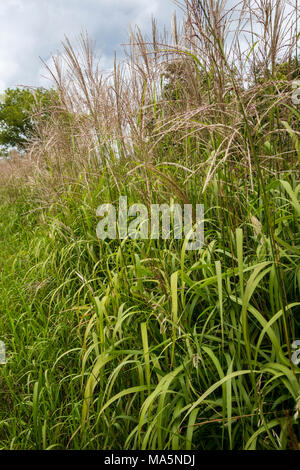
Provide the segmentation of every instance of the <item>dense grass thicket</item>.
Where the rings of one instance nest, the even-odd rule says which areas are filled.
[[[293,95],[299,73],[297,43],[298,3],[272,0],[238,2],[233,10],[228,9],[232,2],[186,0],[180,4],[185,11],[185,22],[180,29],[173,18],[172,37],[160,36],[154,21],[152,38],[144,38],[138,27],[131,34],[125,63],[117,64],[111,75],[101,74],[88,38],[82,36],[79,50],[66,39],[62,59],[54,59],[53,77],[58,97],[53,103],[47,120],[41,119],[24,159],[1,163],[0,202],[0,339],[6,343],[8,363],[0,366],[0,449],[292,449],[299,450],[300,368],[292,360],[294,340],[300,339],[300,261],[299,106]],[[96,209],[101,203],[117,203],[120,195],[128,197],[128,203],[205,204],[205,244],[199,251],[185,251],[185,240],[98,240]]]

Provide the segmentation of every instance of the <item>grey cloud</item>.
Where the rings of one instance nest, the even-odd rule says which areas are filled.
[[[121,51],[119,44],[126,41],[130,25],[138,24],[144,29],[149,29],[152,15],[158,18],[159,23],[169,25],[171,16],[176,8],[172,0],[44,0],[6,0],[5,4],[0,5],[0,91],[8,86],[25,85],[38,85],[47,83],[42,78],[43,70],[39,57],[40,55],[46,62],[50,57],[51,53],[56,53],[60,46],[65,34],[72,40],[79,35],[81,31],[87,30],[91,38],[96,40],[97,48],[103,53],[103,62],[108,68],[112,63],[114,50]]]

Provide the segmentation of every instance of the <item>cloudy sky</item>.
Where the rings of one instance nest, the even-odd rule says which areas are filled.
[[[126,41],[130,24],[138,24],[145,30],[149,30],[152,15],[156,17],[160,25],[170,25],[170,19],[176,7],[172,0],[5,0],[1,0],[0,7],[0,93],[6,88],[20,85],[47,86],[47,80],[43,77],[45,70],[39,58],[42,57],[46,61],[60,49],[60,43],[65,34],[72,40],[79,36],[80,32],[87,30],[91,38],[95,40],[97,48],[102,54],[104,68],[109,68],[112,63],[114,51],[120,51],[119,44]]]

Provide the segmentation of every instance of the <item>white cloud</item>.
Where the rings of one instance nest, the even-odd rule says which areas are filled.
[[[102,51],[104,67],[109,67],[112,62],[114,50],[119,48],[119,43],[126,42],[130,24],[138,24],[143,28],[149,28],[152,15],[156,16],[161,24],[169,24],[172,13],[176,8],[172,0],[108,0],[7,0],[0,5],[0,91],[8,86],[27,85],[38,85],[47,83],[42,77],[44,70],[39,59],[39,55],[46,61],[60,49],[60,43],[65,34],[72,40],[79,35],[81,31],[87,30],[91,38],[96,40],[97,48]]]

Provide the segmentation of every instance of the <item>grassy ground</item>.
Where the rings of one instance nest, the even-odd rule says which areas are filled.
[[[261,448],[283,448],[295,446],[299,439],[293,416],[299,403],[299,368],[291,367],[285,329],[294,337],[299,337],[299,206],[295,198],[300,185],[273,180],[267,190],[273,206],[272,214],[273,228],[278,244],[277,256],[280,272],[276,273],[270,238],[260,224],[263,204],[255,192],[245,204],[240,192],[239,201],[232,202],[232,211],[220,212],[221,198],[213,184],[207,195],[205,247],[198,252],[184,252],[180,242],[148,241],[98,243],[94,229],[98,219],[93,215],[100,187],[70,187],[63,203],[46,208],[34,207],[30,193],[20,194],[15,202],[1,204],[1,336],[7,344],[8,364],[1,367],[0,439],[2,448],[122,448],[184,449]]]
[[[0,366],[0,449],[299,449],[300,369],[292,360],[294,340],[300,339],[300,294],[299,111],[292,101],[293,81],[300,71],[292,48],[288,62],[278,63],[279,10],[261,10],[265,48],[250,44],[248,54],[235,60],[224,52],[224,31],[231,29],[216,2],[200,2],[184,1],[191,17],[188,53],[174,46],[170,52],[153,28],[153,45],[143,39],[138,31],[132,38],[132,54],[125,75],[118,66],[108,80],[98,75],[87,39],[82,38],[83,64],[79,63],[70,43],[65,44],[66,63],[56,77],[58,102],[38,124],[35,141],[29,146],[27,159],[3,166],[0,181],[0,339],[6,343],[8,363]],[[117,205],[120,194],[127,197],[129,203],[205,204],[205,243],[201,250],[186,251],[184,240],[97,240],[96,208],[107,201]],[[252,68],[241,68],[252,59]],[[68,80],[60,80],[66,68]],[[287,38],[287,47],[296,43]],[[158,43],[163,61],[158,59]],[[266,39],[274,34],[272,45]],[[243,84],[247,72],[249,81]]]

